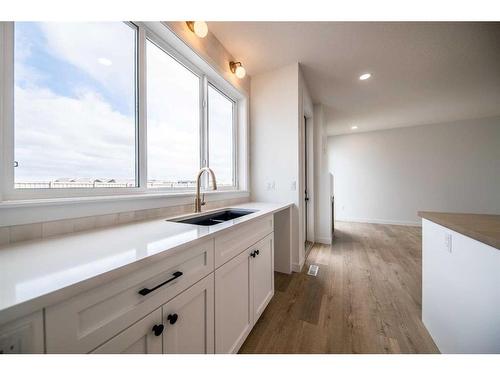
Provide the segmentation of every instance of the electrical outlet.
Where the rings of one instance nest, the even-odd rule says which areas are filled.
[[[445,233],[445,240],[444,238],[445,245],[445,249],[450,253],[452,253],[452,235],[449,233]]]
[[[266,186],[266,190],[268,191],[272,191],[276,190],[276,185],[274,180],[272,181],[267,181]]]

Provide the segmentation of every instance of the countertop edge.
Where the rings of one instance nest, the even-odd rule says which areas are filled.
[[[444,215],[449,215],[459,217],[464,217],[467,215],[487,217],[485,216],[496,216],[500,217],[500,215],[484,214],[455,213],[424,211],[418,211],[418,216],[423,219],[427,220],[447,228],[465,236],[489,246],[497,250],[500,250],[500,237],[496,238],[490,235],[481,232],[472,228],[468,228],[465,224],[454,222],[451,220],[439,216]]]

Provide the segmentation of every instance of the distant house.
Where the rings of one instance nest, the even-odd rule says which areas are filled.
[[[63,183],[74,183],[84,184],[105,183],[116,183],[116,179],[112,178],[61,178],[54,180],[54,182]]]

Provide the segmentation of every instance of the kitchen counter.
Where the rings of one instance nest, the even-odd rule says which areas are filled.
[[[71,296],[134,271],[203,241],[257,218],[289,208],[292,204],[278,204],[252,202],[229,207],[258,210],[254,213],[209,227],[167,221],[163,219],[159,219],[52,237],[46,239],[22,242],[0,247],[0,324],[10,319],[24,315],[63,300]],[[203,212],[216,212],[222,209]]]
[[[417,214],[422,218],[428,220],[440,225],[495,248],[500,250],[500,215],[478,214],[447,213],[439,212],[430,212],[424,211]]]
[[[422,219],[422,320],[441,353],[478,353],[500,353],[500,275],[500,215],[463,214],[430,212],[419,212]]]

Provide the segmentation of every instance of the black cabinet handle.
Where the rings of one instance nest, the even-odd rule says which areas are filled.
[[[169,321],[171,325],[175,324],[178,319],[178,314],[174,313],[175,314],[170,314],[167,316],[167,320]]]
[[[154,325],[152,329],[153,332],[155,336],[160,336],[162,333],[164,329],[164,325],[162,324],[158,324],[160,325]]]
[[[144,296],[161,287],[171,282],[179,277],[183,275],[183,273],[179,271],[177,271],[173,273],[171,278],[160,284],[151,289],[147,288],[145,288],[141,289],[138,293]]]
[[[256,250],[251,253],[250,254],[251,257],[255,258],[257,254],[258,256],[260,252],[259,250]]]

